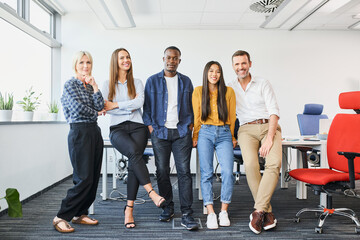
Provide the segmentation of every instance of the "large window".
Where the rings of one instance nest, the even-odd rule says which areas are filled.
[[[46,120],[47,116],[47,106],[55,96],[51,96],[54,79],[53,69],[61,66],[53,66],[54,58],[54,52],[53,47],[59,47],[61,44],[51,37],[54,33],[54,14],[57,13],[40,3],[43,1],[23,0],[25,1],[7,0],[0,0],[2,11],[0,11],[0,30],[1,34],[0,47],[0,64],[1,68],[0,75],[0,92],[14,93],[14,102],[22,100],[26,92],[31,86],[38,96],[41,92],[41,104],[35,113],[34,120]],[[14,108],[13,120],[19,120],[19,112],[23,110],[15,103]]]
[[[32,24],[39,29],[50,34],[51,34],[51,30],[52,16],[51,12],[46,9],[36,2],[34,1],[30,1],[30,23]]]
[[[51,48],[18,29],[1,19],[0,20],[0,31],[2,34],[0,48],[0,64],[1,68],[0,75],[0,92],[9,92],[14,94],[14,100],[19,101],[24,95],[26,90],[33,86],[33,89],[38,93],[42,93],[41,99],[42,103],[39,109],[40,112],[45,111],[46,113],[46,107],[51,98]],[[13,110],[20,110],[19,106],[15,106]],[[40,120],[43,117],[39,116]]]
[[[15,11],[17,11],[17,0],[0,0],[0,2],[2,2],[13,9]]]

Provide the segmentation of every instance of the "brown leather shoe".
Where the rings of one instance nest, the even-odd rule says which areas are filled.
[[[268,230],[273,228],[276,227],[277,221],[273,213],[271,212],[267,212],[269,213],[265,213],[264,219],[264,223],[263,228],[264,230]]]
[[[265,212],[263,211],[258,212],[254,211],[250,216],[249,228],[255,233],[258,234],[261,232],[263,223],[264,221]]]
[[[78,224],[91,225],[96,225],[98,224],[98,220],[91,218],[86,215],[81,215],[81,216],[76,218],[75,216],[72,220],[72,223]]]
[[[60,219],[56,221],[53,221],[53,225],[56,230],[61,233],[70,233],[75,231],[75,229],[71,227],[69,223],[65,220],[64,219]],[[60,223],[64,223],[65,227],[66,228],[61,228],[59,225]]]

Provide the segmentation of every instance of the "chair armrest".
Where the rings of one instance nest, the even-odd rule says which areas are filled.
[[[340,152],[336,152],[340,155],[342,155],[346,157],[348,161],[349,176],[350,184],[350,188],[353,189],[355,188],[355,176],[354,165],[354,161],[355,157],[360,157],[360,153],[352,152],[344,152],[338,151]]]
[[[343,152],[339,151],[338,153],[339,155],[343,155],[347,158],[352,158],[354,159],[356,157],[360,157],[360,153],[352,152]]]

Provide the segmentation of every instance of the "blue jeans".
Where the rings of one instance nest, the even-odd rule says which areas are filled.
[[[177,174],[178,179],[179,193],[181,212],[184,214],[192,214],[193,212],[191,206],[193,202],[192,182],[192,178],[190,170],[190,160],[192,148],[192,141],[191,130],[185,136],[181,138],[177,129],[168,129],[168,139],[161,139],[155,136],[154,132],[152,132],[151,137],[155,158],[156,170],[158,187],[160,196],[164,197],[166,200],[166,208],[174,209],[173,195],[171,182],[170,179],[170,156],[172,151],[173,153]]]
[[[213,176],[213,163],[214,149],[216,152],[221,169],[221,177],[222,181],[221,190],[221,202],[229,204],[231,200],[233,189],[234,180],[233,171],[234,158],[231,132],[228,125],[222,126],[202,125],[199,134],[197,146],[198,154],[200,163],[201,183],[201,188],[204,206],[211,204],[213,204],[213,192],[212,188]]]

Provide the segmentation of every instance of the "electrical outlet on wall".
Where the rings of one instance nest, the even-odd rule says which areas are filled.
[[[113,162],[113,156],[109,156],[109,162]]]

